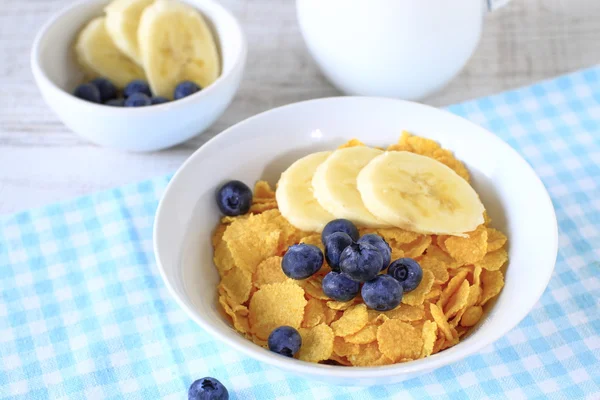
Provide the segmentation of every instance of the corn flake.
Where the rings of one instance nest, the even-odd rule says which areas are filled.
[[[355,366],[372,366],[380,360],[382,356],[377,342],[373,342],[365,345],[361,345],[358,353],[347,357],[350,362]]]
[[[507,237],[501,232],[493,228],[487,228],[488,239],[487,237],[488,247],[488,252],[492,252],[498,250],[504,246],[507,241]]]
[[[460,325],[463,327],[471,327],[475,325],[481,318],[483,314],[483,310],[481,306],[472,306],[468,308],[464,312],[460,321]]]
[[[446,283],[449,279],[449,274],[446,265],[441,262],[436,258],[435,258],[426,254],[417,260],[423,270],[428,270],[432,272],[434,276],[436,283]]]
[[[444,335],[446,339],[451,340],[454,336],[452,327],[449,325],[447,320],[442,310],[435,304],[431,303],[430,306],[430,311],[433,318],[435,322],[440,330]]]
[[[401,359],[415,359],[419,357],[423,346],[423,341],[421,332],[409,324],[398,320],[391,319],[384,322],[377,330],[377,341],[379,346],[379,350],[387,357],[394,361],[398,361]]]
[[[449,281],[447,286],[442,291],[440,298],[437,305],[441,308],[445,308],[447,302],[450,298],[460,286],[466,279],[468,272],[467,270],[462,270]]]
[[[402,303],[404,304],[416,306],[420,305],[424,303],[425,297],[430,291],[433,285],[435,280],[434,276],[432,272],[428,270],[424,270],[422,280],[417,288],[410,292],[404,294],[402,299]]]
[[[426,357],[432,354],[435,342],[437,338],[437,323],[430,321],[425,321],[422,327],[422,336],[423,346],[421,350],[420,358]]]
[[[352,343],[347,342],[344,338],[340,337],[334,337],[333,352],[341,357],[346,357],[352,355],[358,354],[360,348],[358,344]]]
[[[230,298],[238,304],[243,304],[248,300],[252,286],[251,274],[240,268],[234,267],[226,273],[226,274],[221,280],[220,284],[226,292]]]
[[[353,147],[366,146],[364,143],[357,139],[353,138],[344,144],[338,147],[338,149],[348,148]]]
[[[367,324],[368,320],[367,308],[365,304],[357,304],[344,311],[343,315],[339,320],[335,321],[331,324],[331,327],[336,336],[346,336],[357,332],[363,328]]]
[[[305,328],[310,328],[325,322],[325,316],[323,304],[320,300],[314,298],[310,298],[307,302],[304,312],[304,317],[301,326]]]
[[[504,279],[503,275],[501,271],[494,271],[482,270],[481,274],[482,290],[481,298],[480,303],[481,306],[485,305],[489,300],[499,294],[501,290],[504,285]]]
[[[458,261],[467,264],[471,264],[481,260],[485,255],[487,251],[487,230],[482,224],[474,231],[470,232],[466,238],[454,236],[447,238],[444,243],[450,255]]]
[[[393,309],[388,311],[380,312],[380,315],[384,315],[389,319],[397,319],[403,321],[415,321],[420,320],[424,318],[424,309],[423,305],[418,305],[414,306],[405,304],[401,304]]]
[[[267,339],[272,330],[280,326],[285,325],[295,328],[299,327],[303,319],[305,307],[307,303],[304,297],[304,290],[294,282],[284,282],[264,285],[252,296],[249,307],[249,320],[252,332],[261,339]]]
[[[475,266],[478,266],[489,271],[494,271],[498,270],[507,262],[508,258],[508,254],[505,249],[499,249],[499,250],[488,252],[481,261],[475,263]]]
[[[253,198],[253,202],[268,202],[276,199],[275,193],[268,182],[260,180],[255,183]]]
[[[346,342],[356,344],[367,344],[373,342],[378,338],[376,337],[378,326],[376,325],[367,325],[357,332],[353,334],[345,336],[344,339]]]
[[[448,301],[445,307],[445,312],[446,318],[450,318],[455,315],[457,312],[466,307],[469,295],[470,289],[469,283],[467,280],[463,280],[461,284],[457,290]]]
[[[317,362],[329,359],[333,352],[334,340],[334,335],[332,330],[328,325],[320,324],[311,328],[300,328],[299,330],[302,340],[302,344],[298,353],[298,359],[310,362]]]
[[[272,256],[262,261],[257,267],[254,276],[253,282],[256,287],[260,288],[262,285],[287,281],[289,279],[283,272],[281,265],[282,257],[278,256]]]
[[[336,301],[327,301],[326,304],[330,309],[339,310],[345,310],[347,309],[355,303],[354,299],[349,301],[344,302]]]

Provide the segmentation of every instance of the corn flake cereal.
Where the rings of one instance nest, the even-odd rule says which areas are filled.
[[[323,303],[319,300],[314,298],[310,298],[307,302],[304,312],[304,317],[301,326],[305,328],[310,328],[315,326],[321,323],[325,322],[325,315]]]
[[[508,258],[508,254],[505,249],[501,249],[489,252],[485,255],[483,259],[475,263],[475,265],[480,267],[489,271],[495,271],[499,269],[507,262]]]
[[[356,344],[367,344],[372,342],[376,340],[376,336],[378,327],[377,325],[367,325],[357,332],[353,334],[345,336],[344,339],[346,342]]]
[[[411,325],[405,322],[398,320],[391,319],[384,322],[377,330],[377,341],[379,346],[379,350],[387,357],[394,361],[398,361],[401,359],[415,359],[419,357],[422,349],[423,343],[421,332]]]
[[[444,243],[449,253],[453,258],[466,264],[471,264],[481,260],[485,255],[487,251],[487,230],[483,225],[478,227],[475,231],[470,232],[466,238],[453,236],[446,239]]]
[[[336,336],[346,336],[357,332],[363,328],[367,324],[368,320],[367,308],[365,304],[357,304],[345,310],[340,319],[332,323],[331,327]]]
[[[284,282],[264,285],[252,296],[249,307],[249,320],[252,332],[261,339],[267,339],[272,330],[280,326],[285,325],[298,328],[303,320],[304,313],[304,309],[307,303],[302,288],[293,282]]]
[[[334,342],[334,334],[331,328],[325,324],[320,324],[311,328],[300,328],[299,332],[302,338],[302,344],[298,354],[298,359],[311,362],[317,362],[329,359],[333,352]]]
[[[358,226],[360,234],[374,233],[382,237],[390,246],[393,260],[404,257],[416,258],[423,270],[423,279],[416,289],[403,295],[402,303],[393,310],[382,312],[367,308],[360,295],[347,302],[334,301],[322,292],[322,278],[331,271],[326,261],[318,272],[306,280],[294,280],[287,277],[281,269],[282,257],[289,246],[299,243],[313,244],[324,251],[320,233],[299,231],[279,213],[275,190],[264,180],[255,183],[250,211],[246,215],[222,217],[211,236],[214,263],[221,277],[217,290],[219,304],[223,315],[239,333],[259,346],[267,348],[267,339],[272,330],[283,325],[293,326],[301,333],[303,343],[296,357],[300,360],[346,366],[378,366],[427,357],[454,345],[483,317],[485,304],[500,292],[504,284],[502,268],[508,260],[507,237],[500,231],[490,227],[491,221],[487,213],[483,214],[484,224],[464,235],[426,235],[397,227],[381,228]],[[403,132],[399,142],[389,146],[388,150],[408,151],[432,158],[448,166],[467,181],[471,178],[464,165],[435,141]],[[340,147],[366,146],[355,138]]]

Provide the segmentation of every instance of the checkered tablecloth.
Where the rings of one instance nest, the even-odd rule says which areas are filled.
[[[321,399],[387,399],[432,398],[453,399],[502,398],[600,399],[600,66],[525,88],[449,107],[451,111],[477,122],[499,135],[526,158],[544,182],[554,202],[559,225],[559,251],[555,272],[540,302],[519,325],[499,341],[463,361],[396,385],[362,388],[342,388],[296,378],[270,368],[244,356],[213,339],[185,316],[168,294],[158,274],[152,251],[151,231],[155,209],[168,180],[167,176],[50,206],[0,218],[0,399],[185,399],[192,380],[207,375],[219,378],[229,389],[232,399],[316,398]]]

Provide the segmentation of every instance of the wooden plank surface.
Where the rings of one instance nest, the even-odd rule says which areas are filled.
[[[67,0],[0,0],[0,215],[155,176],[172,172],[196,149],[220,131],[250,116],[274,107],[303,100],[340,94],[322,76],[305,48],[296,20],[294,0],[222,0],[223,4],[237,16],[243,25],[249,44],[248,62],[243,82],[232,104],[215,124],[203,134],[175,148],[150,154],[129,154],[94,146],[68,131],[43,102],[33,80],[29,66],[29,53],[36,30],[54,13],[71,2]],[[442,106],[516,87],[600,63],[600,3],[596,0],[514,0],[508,6],[486,17],[484,32],[477,51],[461,74],[449,86],[422,102],[437,106]]]

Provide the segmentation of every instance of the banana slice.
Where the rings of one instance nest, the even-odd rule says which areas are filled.
[[[89,22],[79,34],[75,44],[75,52],[84,72],[91,77],[104,77],[109,79],[118,87],[123,88],[126,84],[135,79],[145,79],[144,71],[128,57],[119,50],[114,44],[105,27],[105,17],[98,17]]]
[[[138,35],[137,35],[140,17],[145,8],[152,4],[154,0],[114,0],[105,8],[106,16],[106,28],[114,43],[121,51],[133,60],[139,65],[142,65],[141,57],[139,53],[138,42]]]
[[[172,98],[175,86],[182,81],[187,80],[193,81],[204,88],[216,80],[220,72],[220,62],[214,38],[203,17],[197,10],[186,4],[164,0],[156,0],[154,4],[146,8],[142,14],[138,30],[138,41],[142,62],[154,95]]]
[[[364,146],[339,149],[333,152],[329,158],[318,167],[312,180],[313,187],[315,196],[322,207],[337,218],[346,218],[358,224],[373,227],[384,227],[389,225],[372,214],[365,206],[356,185],[356,179],[361,169],[373,159],[383,153],[384,151]]]
[[[375,158],[358,174],[357,186],[366,207],[374,215],[392,225],[420,233],[458,235],[471,231],[484,222],[483,215],[484,207],[474,189],[454,171],[445,165],[431,158],[404,151],[390,151]]]
[[[311,154],[300,159],[293,163],[281,176],[276,189],[276,198],[279,209],[282,215],[293,225],[297,228],[304,231],[310,231],[321,232],[324,226],[335,217],[322,208],[314,196],[311,182],[315,171],[320,164],[328,158],[331,152],[328,151]]]

